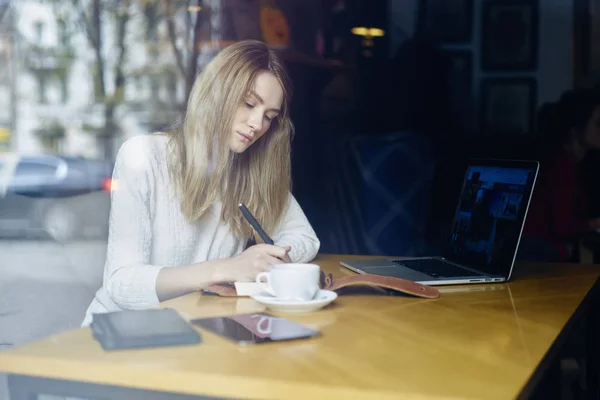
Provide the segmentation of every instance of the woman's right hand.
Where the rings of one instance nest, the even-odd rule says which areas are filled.
[[[291,249],[289,246],[283,247],[265,244],[258,244],[248,248],[240,254],[224,261],[217,269],[217,275],[216,280],[220,281],[233,282],[254,281],[258,274],[269,269],[271,265],[284,263],[287,258],[287,254]]]

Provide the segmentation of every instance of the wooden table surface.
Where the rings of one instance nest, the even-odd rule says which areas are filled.
[[[541,265],[516,266],[513,282],[506,284],[487,284],[440,288],[440,299],[422,299],[403,296],[359,295],[340,296],[329,308],[310,314],[281,314],[285,317],[320,330],[323,336],[307,340],[242,347],[201,329],[203,340],[201,345],[107,353],[95,342],[88,328],[65,332],[0,354],[0,371],[10,373],[208,396],[286,399],[327,398],[399,399],[514,399],[526,384],[565,325],[600,276],[600,270],[592,265]],[[163,303],[177,309],[185,318],[265,311],[261,305],[248,298],[222,298],[192,294]],[[339,260],[353,257],[338,255],[320,255],[316,261],[326,271],[337,277],[353,273],[339,266]]]

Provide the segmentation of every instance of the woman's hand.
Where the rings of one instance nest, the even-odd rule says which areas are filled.
[[[287,249],[288,249],[285,255],[281,260],[285,263],[290,263],[292,262],[290,257],[289,256],[289,252],[291,249],[291,247],[289,246],[284,247]]]
[[[239,255],[226,260],[217,267],[215,280],[223,282],[250,281],[254,281],[258,273],[268,270],[271,265],[291,262],[288,253],[291,249],[291,246],[282,247],[265,244],[258,244],[248,248]]]

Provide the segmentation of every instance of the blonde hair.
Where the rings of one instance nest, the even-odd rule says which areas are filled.
[[[197,221],[206,213],[219,197],[222,203],[221,219],[229,225],[236,236],[248,239],[252,237],[259,243],[260,239],[243,217],[238,207],[243,202],[267,231],[272,232],[279,221],[287,204],[290,187],[290,144],[293,127],[289,117],[289,104],[291,96],[291,85],[282,63],[274,51],[262,42],[249,40],[237,42],[220,51],[196,78],[189,97],[185,117],[181,125],[170,133],[170,146],[169,173],[181,203],[181,211],[189,221]],[[236,154],[228,149],[234,115],[252,89],[257,76],[265,71],[274,75],[282,86],[284,97],[280,113],[272,122],[268,131],[243,153]]]

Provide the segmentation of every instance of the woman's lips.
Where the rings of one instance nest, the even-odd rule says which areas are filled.
[[[243,141],[248,142],[252,141],[252,138],[251,137],[244,134],[238,131],[237,132],[239,136],[240,134],[240,138],[241,137]]]

